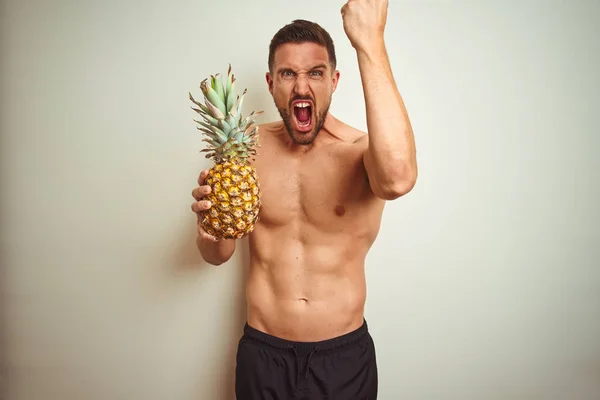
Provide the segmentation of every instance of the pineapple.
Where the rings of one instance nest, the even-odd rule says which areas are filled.
[[[261,196],[257,173],[250,162],[257,155],[258,141],[258,126],[253,126],[255,119],[263,111],[253,112],[244,118],[241,113],[243,100],[247,89],[240,96],[235,93],[235,78],[229,65],[228,76],[224,85],[219,73],[201,82],[200,87],[204,96],[205,105],[195,100],[190,92],[189,99],[200,108],[191,107],[202,117],[203,121],[194,120],[205,137],[203,141],[209,145],[200,152],[207,152],[206,158],[211,158],[214,163],[204,183],[211,187],[211,193],[205,198],[213,204],[210,209],[204,212],[200,222],[205,231],[219,239],[240,239],[252,232],[257,221],[261,202]]]

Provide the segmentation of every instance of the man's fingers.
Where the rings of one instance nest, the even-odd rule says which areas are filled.
[[[356,4],[355,4],[357,0],[348,0],[341,8],[341,14],[344,16],[348,11],[350,7],[356,7]]]
[[[201,187],[195,187],[192,192],[192,196],[196,201],[200,201],[203,196],[202,197],[201,191]]]
[[[202,201],[192,203],[191,208],[193,212],[198,213],[208,210],[211,206],[211,202],[209,201],[204,200]]]
[[[206,178],[208,174],[209,170],[203,170],[200,174],[198,180],[199,187],[204,185],[204,181]]]
[[[217,238],[209,234],[203,229],[201,224],[199,223],[198,222],[197,227],[198,238],[201,240],[209,241],[213,242],[217,242],[218,240]]]
[[[196,201],[191,206],[192,211],[197,214],[198,218],[197,229],[198,235],[198,239],[217,243],[218,239],[208,233],[201,227],[202,213],[211,208],[212,205],[210,201],[202,199],[211,192],[211,188],[209,185],[205,185],[205,180],[210,170],[206,169],[199,174],[198,183],[199,186],[192,191],[192,195]]]
[[[192,191],[192,195],[195,200],[200,201],[200,200],[211,192],[211,187],[207,185],[197,187]]]
[[[212,241],[214,242],[218,242],[218,239],[215,237],[209,234],[204,231],[202,231],[201,237],[206,240]]]
[[[217,242],[218,240],[217,238],[209,234],[203,229],[201,224],[199,222],[197,225],[197,229],[198,235],[200,239],[208,241]]]

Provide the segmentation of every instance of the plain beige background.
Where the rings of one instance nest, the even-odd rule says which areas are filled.
[[[244,110],[265,109],[261,123],[278,117],[264,82],[269,40],[278,28],[296,18],[314,19],[331,32],[337,46],[341,81],[331,109],[336,116],[364,130],[364,106],[355,55],[343,32],[339,11],[344,1],[145,1],[3,0],[1,16],[1,309],[1,400],[153,400],[232,399],[235,346],[244,323],[243,282],[247,255],[242,247],[228,264],[218,268],[203,264],[194,246],[195,218],[189,209],[198,172],[209,164],[198,151],[202,146],[187,93],[201,94],[198,85],[209,73],[224,72],[231,61],[240,86],[249,90]],[[381,400],[596,400],[600,398],[600,328],[599,141],[600,2],[390,1],[386,38],[395,76],[412,118],[418,146],[420,177],[414,192],[387,205],[380,235],[367,259],[368,289],[367,318],[378,349]]]

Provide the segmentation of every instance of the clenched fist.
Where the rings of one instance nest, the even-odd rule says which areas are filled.
[[[356,50],[361,51],[369,50],[372,46],[376,46],[382,44],[384,39],[384,30],[387,18],[388,0],[348,0],[341,10],[344,29],[352,45]]]

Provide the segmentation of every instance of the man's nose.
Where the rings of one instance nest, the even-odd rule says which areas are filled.
[[[297,76],[294,89],[297,94],[301,95],[305,95],[309,94],[310,90],[308,79],[304,74],[299,74]]]

